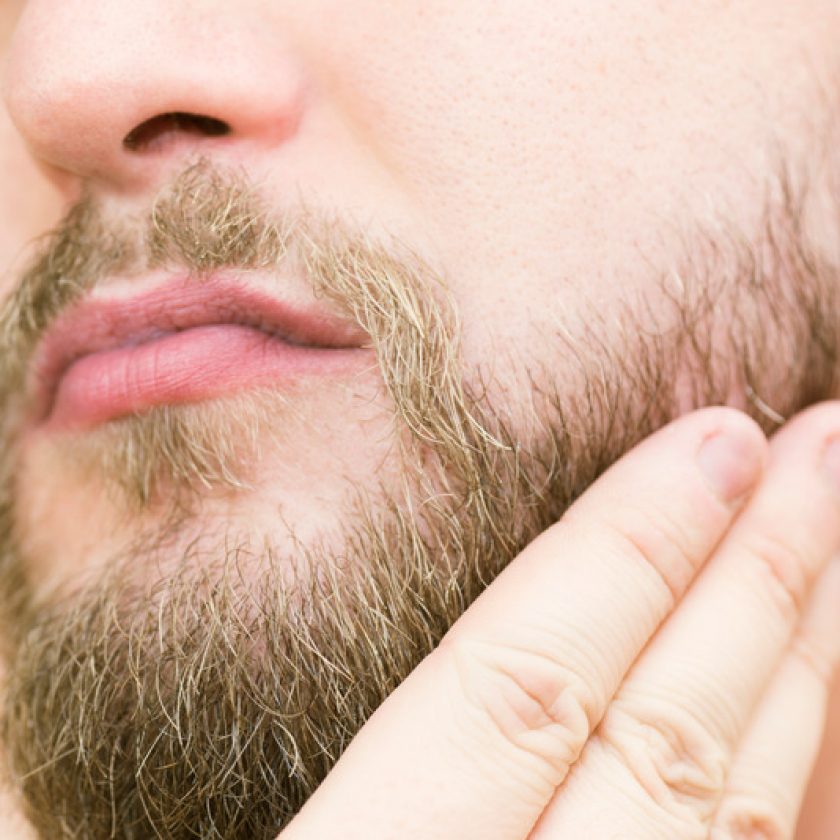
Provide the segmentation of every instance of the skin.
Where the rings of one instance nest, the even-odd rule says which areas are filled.
[[[0,270],[4,291],[12,281],[15,269],[20,267],[26,245],[35,237],[59,218],[62,203],[59,193],[39,169],[11,120],[7,109],[0,110],[0,167],[4,174],[4,193],[0,211]],[[23,4],[15,0],[0,6],[0,61],[5,59],[7,47]]]
[[[20,219],[16,242],[53,213],[53,188],[72,201],[85,184],[117,213],[137,210],[195,151],[246,168],[282,203],[295,194],[407,240],[446,273],[462,315],[465,358],[474,367],[495,359],[493,389],[514,406],[526,406],[528,393],[498,348],[531,346],[559,320],[617,311],[617,302],[642,294],[657,314],[664,310],[649,266],[666,269],[681,259],[684,232],[713,214],[750,235],[755,229],[778,143],[796,166],[808,167],[835,81],[840,10],[835,2],[710,2],[672,10],[646,0],[619,3],[535,2],[524,11],[503,3],[258,2],[148,3],[29,0],[16,33],[7,73],[7,101],[15,124],[52,184]],[[635,451],[581,500],[576,535],[564,527],[534,545],[455,628],[448,643],[383,707],[289,831],[289,838],[328,837],[357,824],[365,837],[386,836],[402,821],[429,838],[428,799],[456,788],[458,799],[431,823],[442,836],[523,837],[542,814],[536,837],[576,837],[597,818],[603,835],[673,836],[674,819],[704,831],[728,812],[763,814],[777,800],[771,787],[804,788],[815,752],[838,631],[824,605],[839,596],[833,572],[812,604],[806,595],[837,545],[835,491],[823,473],[825,445],[840,429],[836,406],[793,420],[773,441],[765,478],[720,551],[712,552],[760,473],[727,462],[744,486],[735,508],[707,492],[691,465],[702,440],[733,427],[747,462],[763,462],[761,436],[745,419],[728,411],[692,416],[670,437],[661,435]],[[625,625],[638,646],[665,625],[622,689],[606,730],[628,747],[619,763],[586,731],[530,727],[540,749],[502,740],[483,717],[460,726],[475,710],[456,689],[442,690],[476,639],[506,651],[518,610],[532,611],[549,590],[586,604],[586,579],[575,580],[575,561],[555,582],[549,561],[562,549],[585,567],[603,532],[625,533],[629,523],[610,520],[611,500],[632,492],[646,475],[654,476],[632,542],[651,546],[646,558],[667,576],[681,565],[672,545],[696,539],[684,563],[706,571],[674,618],[665,622],[674,602],[642,563],[638,599],[652,606]],[[738,723],[703,750],[724,750],[732,775],[722,811],[696,800],[662,811],[636,782],[648,758],[622,726],[622,712],[641,718],[632,698],[654,689],[686,651],[696,651],[705,680],[722,686],[733,706],[709,711],[701,689],[689,701],[710,713],[709,730],[726,717]],[[384,454],[377,444],[358,445],[359,430],[378,421],[350,406],[333,429],[328,416],[316,437],[295,442],[320,459],[293,499],[282,486],[270,490],[304,531],[316,528],[338,492],[328,479],[337,470],[370,481]],[[74,505],[42,506],[44,581],[64,578],[105,556],[112,521],[63,476],[56,492]],[[129,153],[121,142],[142,121],[173,110],[210,115],[232,126],[226,139],[170,134],[153,153]],[[736,590],[756,602],[769,642],[762,646],[737,620],[719,621]],[[815,784],[801,836],[819,840],[833,823]],[[750,673],[739,681],[714,657],[738,632]],[[422,735],[453,744],[454,755],[427,761],[417,740],[417,713],[430,715]],[[502,780],[463,764],[465,749],[517,769]],[[800,708],[796,744],[779,743],[778,705]],[[629,649],[603,674],[606,699],[633,663]],[[789,836],[800,800],[796,794],[770,817]],[[571,629],[573,640],[605,625],[594,604]],[[246,500],[232,514],[248,522],[269,518],[256,500]],[[574,667],[562,645],[548,657],[562,666],[547,682],[560,697],[558,674]],[[799,611],[772,593],[780,580],[808,608],[802,625]],[[829,254],[839,247],[814,212],[815,236]],[[768,533],[794,549],[767,563]],[[770,781],[752,773],[756,754],[776,769]],[[481,669],[474,688],[482,702],[495,690]],[[489,676],[515,669],[521,682],[543,677],[502,662]],[[638,556],[616,552],[621,581]],[[821,757],[820,778],[833,778],[831,749]],[[785,401],[785,382],[763,397],[772,404]],[[488,800],[513,816],[509,825],[485,808]],[[544,809],[574,762],[576,769],[544,813]],[[733,386],[731,404],[746,406],[746,394]],[[523,714],[517,692],[504,713]],[[667,581],[681,597],[688,577]],[[538,644],[536,636],[515,642],[531,651]],[[60,544],[66,564],[49,566]],[[615,786],[632,801],[631,819]],[[336,455],[322,445],[337,433]],[[77,523],[103,522],[102,534]],[[676,531],[661,539],[660,522]],[[539,780],[518,788],[512,778]]]
[[[60,195],[39,170],[14,126],[5,107],[0,112],[0,168],[4,173],[5,190],[0,205],[0,272],[4,294],[12,281],[14,269],[21,261],[21,254],[32,238],[40,233],[59,217],[61,206]],[[34,836],[15,814],[16,806],[3,792],[0,796],[0,831],[7,836],[21,840]],[[23,4],[15,0],[0,6],[0,56],[5,57],[7,46]]]

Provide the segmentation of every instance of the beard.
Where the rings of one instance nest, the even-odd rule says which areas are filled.
[[[768,429],[798,408],[835,392],[837,274],[792,226],[802,197],[769,208],[759,237],[692,238],[692,260],[680,274],[679,295],[665,278],[654,285],[662,306],[649,318],[650,300],[622,301],[608,320],[597,314],[534,340],[552,349],[510,360],[518,379],[528,383],[528,402],[506,403],[480,369],[464,371],[457,314],[441,278],[417,256],[393,241],[384,245],[306,213],[277,222],[241,180],[201,164],[185,171],[159,199],[144,231],[116,227],[92,201],[81,202],[27,274],[3,313],[3,395],[8,456],[3,468],[4,600],[12,641],[3,730],[11,774],[30,820],[45,837],[273,838],[299,810],[376,708],[436,645],[475,597],[609,465],[637,442],[681,412],[701,405],[737,401]],[[69,461],[111,490],[129,512],[156,509],[157,528],[116,556],[100,579],[43,600],[29,580],[15,486],[24,372],[41,335],[59,314],[107,276],[161,267],[187,268],[197,282],[217,268],[274,269],[288,260],[301,267],[315,289],[369,334],[394,422],[401,486],[362,493],[338,517],[337,535],[281,552],[266,535],[224,529],[177,550],[173,536],[196,521],[196,502],[215,488],[246,494],[258,450],[289,406],[269,392],[198,406],[160,408],[66,440]]]

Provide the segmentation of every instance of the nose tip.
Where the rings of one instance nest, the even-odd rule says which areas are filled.
[[[53,0],[29,0],[12,47],[7,68],[5,91],[10,114],[36,157],[61,174],[119,189],[158,178],[165,165],[186,154],[224,148],[226,156],[235,158],[237,149],[280,144],[295,134],[304,106],[304,75],[289,44],[278,43],[277,30],[264,35],[243,15],[226,12],[227,5],[210,4],[219,12],[211,21],[197,8],[204,4],[186,4],[176,16],[164,0],[140,2],[80,0],[70,4]]]

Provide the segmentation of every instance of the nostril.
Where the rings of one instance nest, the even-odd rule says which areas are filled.
[[[130,131],[123,140],[124,149],[135,152],[156,151],[179,135],[187,134],[205,137],[217,137],[229,134],[231,130],[227,123],[211,117],[181,112],[174,112],[159,115],[143,122]]]

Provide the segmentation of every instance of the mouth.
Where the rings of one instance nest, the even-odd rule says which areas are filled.
[[[132,297],[88,297],[59,317],[40,342],[32,368],[33,424],[54,429],[87,428],[162,406],[200,402],[254,388],[273,388],[285,393],[314,378],[341,378],[359,370],[359,364],[370,364],[369,336],[356,325],[330,311],[320,302],[290,305],[236,281],[215,277],[204,280],[168,280]]]

